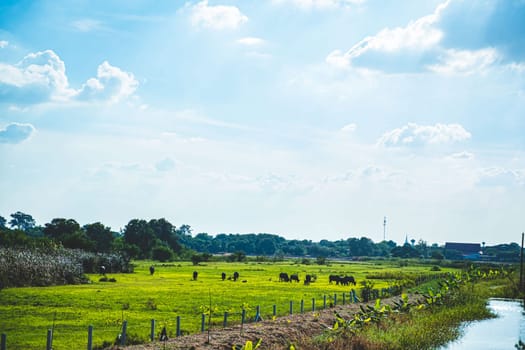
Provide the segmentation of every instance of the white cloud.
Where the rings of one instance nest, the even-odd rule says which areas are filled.
[[[123,71],[119,68],[112,66],[106,61],[99,66],[97,72],[97,78],[90,78],[80,89],[76,90],[69,85],[65,64],[53,50],[46,50],[40,52],[30,53],[21,61],[14,65],[0,63],[0,97],[2,101],[23,105],[55,101],[65,102],[74,99],[87,101],[92,100],[104,100],[115,102],[132,95],[138,86],[133,74]]]
[[[78,31],[83,32],[88,32],[105,29],[104,28],[101,22],[97,20],[89,19],[83,19],[79,20],[76,20],[71,23],[72,27]]]
[[[204,0],[191,7],[190,20],[193,26],[198,27],[208,28],[216,30],[229,29],[235,29],[244,23],[248,21],[248,17],[242,14],[238,8],[234,6],[219,5],[215,6],[209,6],[207,0]]]
[[[112,102],[117,102],[120,100],[130,96],[135,92],[139,84],[132,73],[126,72],[117,67],[110,65],[106,60],[97,68],[97,78],[90,78],[77,93],[76,98],[82,100],[108,100]]]
[[[174,160],[168,157],[159,161],[155,164],[155,168],[159,171],[163,171],[162,172],[173,170],[175,168],[176,164]]]
[[[255,37],[243,37],[245,38],[238,39],[237,42],[238,43],[242,45],[249,46],[259,46],[264,44],[266,42],[263,39]]]
[[[466,151],[464,151],[462,152],[454,153],[448,156],[447,159],[456,160],[470,160],[474,159],[474,154]]]
[[[339,50],[332,51],[326,58],[326,62],[337,67],[343,67],[351,65],[353,60],[371,51],[387,53],[391,53],[406,49],[420,52],[435,46],[440,42],[443,36],[442,31],[434,26],[441,12],[448,4],[448,1],[438,7],[434,13],[420,18],[411,22],[406,27],[385,28],[375,35],[366,37],[352,47],[345,53]]]
[[[68,98],[74,94],[73,90],[69,88],[66,73],[65,64],[56,53],[51,50],[46,50],[41,52],[31,53],[24,57],[24,59],[15,65],[0,63],[0,95],[6,101],[13,100],[17,103],[29,103],[40,102],[51,99],[54,100],[63,100]]]
[[[9,44],[9,42],[4,40],[0,40],[0,49],[3,48],[7,47]]]
[[[33,133],[36,129],[30,124],[16,123],[12,123],[8,125],[3,129],[0,129],[0,143],[7,143],[14,144],[19,143],[29,138]]]
[[[337,68],[366,67],[385,71],[398,72],[429,71],[440,74],[471,74],[481,72],[496,64],[506,64],[513,68],[518,68],[522,57],[522,27],[518,18],[525,13],[525,3],[495,0],[487,2],[473,2],[454,0],[447,0],[436,7],[433,13],[411,21],[406,25],[393,28],[384,28],[373,35],[367,36],[355,44],[348,50],[335,49],[326,56],[325,62]],[[495,35],[503,29],[505,26],[505,34]],[[507,22],[501,22],[504,14],[507,18]]]
[[[440,123],[433,125],[418,125],[414,123],[410,123],[402,127],[389,131],[382,135],[378,142],[378,144],[385,146],[417,146],[431,144],[446,144],[469,139],[472,135],[459,124],[440,124]]]
[[[489,168],[480,169],[479,174],[479,184],[486,186],[500,186],[507,187],[515,185],[525,186],[525,170],[507,169],[500,167],[493,167]]]
[[[357,124],[353,123],[351,123],[346,125],[341,128],[341,131],[346,133],[350,133],[354,132],[357,128]]]
[[[298,7],[304,10],[317,9],[328,9],[332,8],[345,7],[353,5],[360,4],[367,0],[272,0],[273,3],[278,5],[285,4],[290,4],[294,6]]]
[[[448,74],[470,74],[482,71],[496,62],[499,56],[498,52],[492,48],[487,48],[474,51],[464,50],[446,50],[442,58],[440,56],[440,63],[428,66],[429,70],[439,73]]]

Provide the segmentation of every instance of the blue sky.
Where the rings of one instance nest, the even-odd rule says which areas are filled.
[[[292,239],[331,240],[367,236],[378,242],[383,239],[383,216],[387,216],[387,238],[402,243],[406,237],[442,244],[446,241],[501,243],[517,242],[525,228],[525,4],[523,0],[445,1],[324,0],[190,1],[53,1],[2,1],[0,7],[0,215],[6,217],[18,210],[31,214],[41,225],[56,217],[74,218],[82,224],[100,221],[118,231],[132,218],[166,218],[175,225],[190,224],[195,232],[228,233],[270,232]]]

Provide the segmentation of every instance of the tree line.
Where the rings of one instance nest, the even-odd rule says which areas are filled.
[[[66,248],[77,249],[98,253],[119,253],[134,259],[151,259],[163,261],[191,259],[195,263],[208,259],[213,255],[224,254],[229,260],[241,261],[248,256],[272,257],[274,259],[281,259],[285,257],[309,257],[323,259],[370,257],[429,258],[438,260],[445,259],[459,259],[462,255],[456,251],[445,251],[443,247],[436,244],[429,245],[425,240],[406,242],[402,246],[391,240],[376,243],[367,237],[353,237],[336,241],[289,240],[275,234],[265,233],[233,234],[221,233],[214,236],[204,233],[193,234],[189,224],[177,227],[164,218],[147,220],[141,219],[133,219],[118,233],[99,221],[81,226],[75,219],[55,218],[41,226],[37,225],[32,216],[22,212],[17,212],[10,215],[10,221],[0,215],[0,245],[8,247],[33,246],[42,246],[48,244],[59,244]],[[515,243],[486,247],[484,252],[501,261],[519,261],[520,247]]]

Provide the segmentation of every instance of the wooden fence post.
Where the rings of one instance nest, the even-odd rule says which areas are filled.
[[[52,350],[52,340],[53,334],[52,336],[52,331],[50,328],[47,332],[47,339],[46,346],[46,350]]]
[[[203,313],[201,316],[201,332],[204,332],[205,330],[205,324],[206,314]]]
[[[94,326],[90,325],[88,327],[88,337],[87,350],[92,350],[92,346],[93,342],[92,343],[93,333],[93,327]]]
[[[121,341],[121,345],[125,345],[126,344],[127,328],[127,322],[128,321],[124,320],[122,326]]]
[[[176,335],[178,338],[181,334],[180,325],[180,316],[177,316],[176,319]]]
[[[223,328],[226,328],[227,327],[228,319],[228,313],[226,310],[224,313],[223,326]]]
[[[293,301],[290,301],[289,308],[289,314],[292,315],[293,313]]]
[[[300,306],[300,312],[301,314],[304,313],[304,301],[302,298]]]
[[[7,335],[3,333],[1,335],[0,349],[2,350],[6,350],[7,344]]]
[[[153,319],[151,319],[150,336],[150,340],[153,341],[154,341],[155,337],[155,320]]]
[[[273,316],[276,316],[277,312],[276,314],[276,306],[274,303],[273,308]]]
[[[312,298],[312,311],[315,311],[315,298]]]

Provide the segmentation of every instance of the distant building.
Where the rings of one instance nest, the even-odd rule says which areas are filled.
[[[480,260],[482,252],[481,244],[477,243],[465,243],[445,242],[445,248],[444,252],[446,257],[454,252],[458,252],[461,256],[462,259],[469,260]]]

